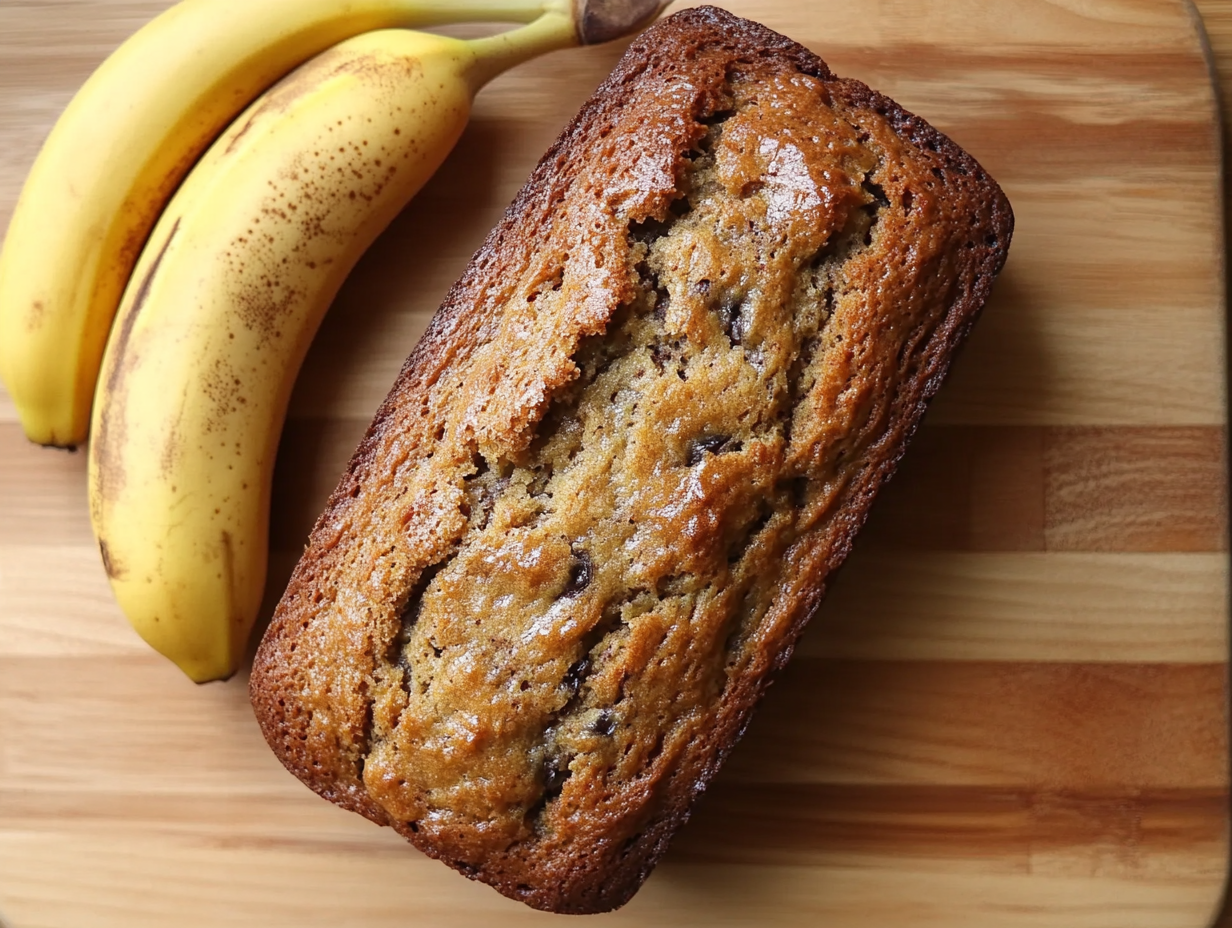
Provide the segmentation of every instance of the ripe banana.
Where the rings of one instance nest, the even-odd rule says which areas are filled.
[[[196,0],[184,0],[146,25],[107,59],[79,91],[46,140],[20,196],[0,259],[0,376],[16,404],[27,437],[44,445],[74,446],[85,439],[100,361],[116,308],[141,248],[165,203],[202,151],[250,102],[291,69],[349,36],[394,26],[419,27],[451,22],[500,20],[527,23],[561,3],[557,0]],[[593,33],[597,26],[583,18],[578,22]]]
[[[215,142],[169,203],[139,260],[123,298],[104,358],[94,406],[89,459],[90,514],[114,594],[141,637],[199,682],[228,677],[237,669],[262,599],[266,568],[270,487],[278,440],[295,375],[330,301],[360,255],[442,162],[466,125],[473,95],[491,77],[521,60],[577,42],[572,15],[565,5],[510,33],[469,41],[399,30],[373,32],[344,42],[298,69],[259,99]]]

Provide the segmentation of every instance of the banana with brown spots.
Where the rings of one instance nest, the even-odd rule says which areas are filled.
[[[563,0],[530,24],[503,34],[467,41],[402,30],[377,31],[348,40],[306,63],[257,100],[212,146],[169,203],[140,257],[121,303],[103,359],[91,424],[89,484],[92,521],[115,596],[141,637],[199,682],[228,677],[238,668],[262,598],[266,569],[270,487],[278,440],[294,378],[323,315],[354,263],[442,162],[466,126],[473,95],[494,75],[534,55],[577,44],[584,8]],[[658,9],[654,2],[632,5],[624,29]]]
[[[27,177],[0,255],[0,377],[13,399],[28,438],[44,445],[74,446],[85,440],[104,346],[120,300],[142,247],[173,192],[211,141],[258,96],[295,67],[351,36],[390,27],[413,28],[469,21],[531,22],[552,9],[573,17],[582,44],[612,39],[655,12],[656,0],[577,0],[573,14],[570,0],[244,0],[181,0],[125,41],[84,84],[55,125]]]

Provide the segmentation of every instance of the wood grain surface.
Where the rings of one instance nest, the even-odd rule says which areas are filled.
[[[653,926],[1087,926],[1200,928],[1217,917],[1228,867],[1228,561],[1223,197],[1217,102],[1195,9],[1180,0],[826,0],[737,0],[721,3],[810,45],[838,72],[873,84],[956,138],[1003,184],[1019,220],[1011,257],[986,313],[786,674],[658,870],[631,904],[596,924]],[[198,925],[531,926],[555,922],[429,861],[392,834],[311,795],[266,750],[247,704],[244,678],[198,688],[136,639],[113,603],[87,521],[83,457],[27,445],[10,400],[0,391],[0,911],[13,927]],[[480,96],[472,124],[449,163],[365,258],[333,307],[296,388],[276,473],[267,615],[330,488],[432,311],[549,142],[619,57],[619,46],[561,52],[502,77]],[[0,229],[47,129],[91,68],[168,0],[3,0],[0,4]],[[1227,96],[1232,101],[1232,0],[1202,0]]]

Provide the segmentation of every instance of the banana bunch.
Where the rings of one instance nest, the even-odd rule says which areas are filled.
[[[442,163],[466,126],[473,97],[486,82],[511,66],[548,51],[623,35],[657,15],[655,0],[196,0],[183,0],[132,37],[87,82],[54,128],[29,175],[0,254],[0,373],[32,441],[72,447],[90,435],[89,492],[92,523],[114,594],[140,636],[197,682],[229,677],[239,667],[262,599],[266,572],[270,491],[276,450],[294,379],[325,312],[355,262]],[[390,27],[481,20],[523,22],[513,31],[468,41]]]

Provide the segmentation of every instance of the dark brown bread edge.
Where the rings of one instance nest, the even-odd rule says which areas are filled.
[[[765,27],[704,6],[663,20],[634,43],[609,77],[551,147],[443,303],[376,416],[312,534],[310,549],[327,552],[337,534],[332,522],[350,499],[359,474],[372,466],[378,442],[408,397],[426,391],[451,362],[458,329],[467,327],[485,272],[507,250],[527,246],[509,238],[521,219],[550,209],[557,165],[592,123],[621,106],[626,86],[669,49],[706,44],[722,45],[741,55],[775,57],[827,82],[837,99],[881,113],[904,140],[935,153],[945,165],[943,183],[973,190],[993,204],[991,228],[981,228],[972,263],[971,286],[964,287],[921,353],[928,360],[915,379],[902,385],[891,430],[879,443],[882,453],[849,487],[837,516],[819,533],[799,539],[789,554],[788,583],[778,601],[799,597],[785,637],[726,690],[711,736],[689,769],[680,769],[665,789],[658,815],[614,868],[561,871],[549,861],[535,862],[532,855],[476,871],[446,860],[469,877],[488,881],[501,891],[542,910],[579,913],[611,910],[627,901],[646,878],[747,725],[755,708],[792,653],[796,640],[822,600],[831,573],[844,561],[881,485],[891,477],[928,404],[941,385],[954,356],[987,299],[993,280],[1004,264],[1013,229],[1013,216],[1007,199],[978,163],[940,132],[858,81],[836,79],[821,60],[804,48]],[[294,635],[293,621],[274,622],[253,666],[252,702],[264,734],[284,765],[319,794],[378,823],[396,825],[363,791],[358,772],[324,764],[287,733],[296,727],[273,681],[276,639]],[[300,563],[287,590],[287,599],[310,592],[314,572]],[[524,869],[532,876],[537,869],[553,878],[529,885],[512,871]],[[426,854],[438,855],[406,833]]]

